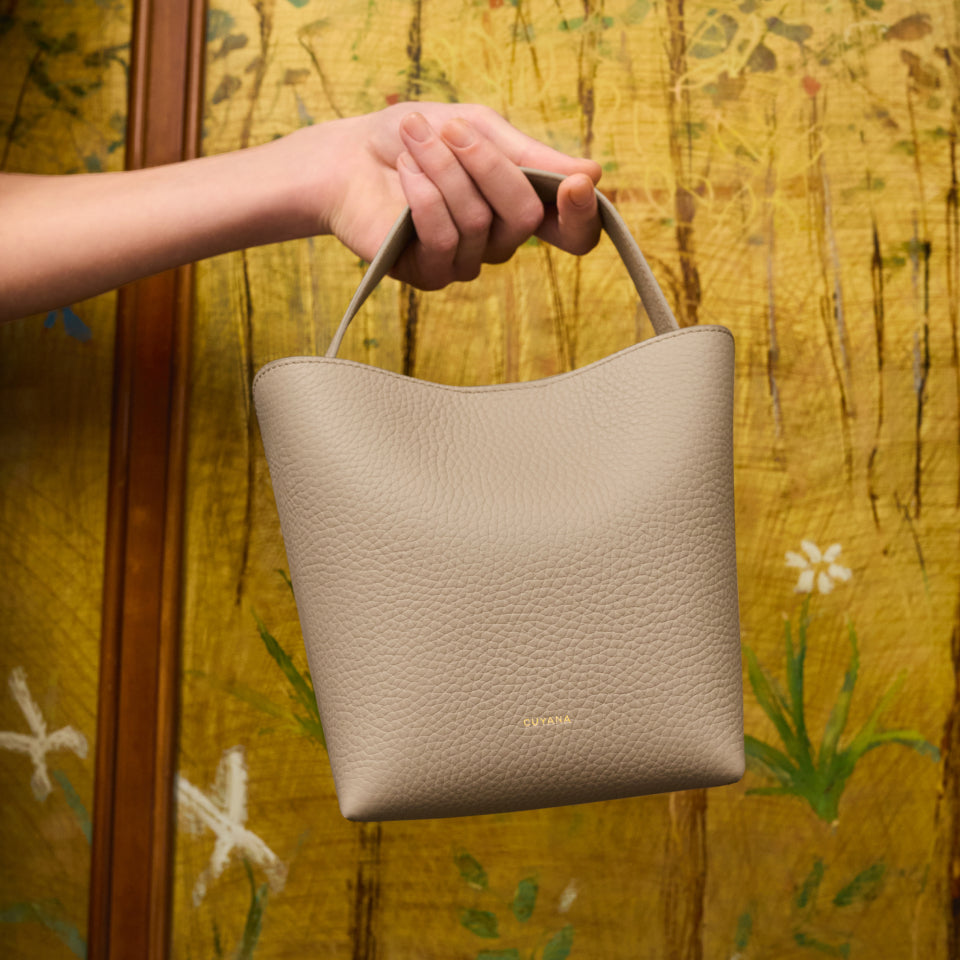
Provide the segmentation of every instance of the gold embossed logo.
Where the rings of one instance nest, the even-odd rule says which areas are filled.
[[[532,727],[552,725],[567,724],[572,723],[570,715],[554,715],[550,716],[527,717],[523,718],[522,722],[525,727]]]

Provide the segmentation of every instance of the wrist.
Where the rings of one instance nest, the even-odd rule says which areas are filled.
[[[334,120],[299,129],[279,139],[252,149],[262,151],[265,161],[264,175],[273,181],[271,202],[274,220],[270,228],[279,234],[264,242],[268,242],[333,233],[331,222],[338,203],[347,185],[339,181],[343,171],[337,162],[338,148],[349,120]]]

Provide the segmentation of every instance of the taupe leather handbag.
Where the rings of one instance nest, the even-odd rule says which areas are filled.
[[[464,387],[436,384],[335,357],[344,334],[359,307],[391,267],[414,232],[409,210],[398,220],[363,279],[325,357],[292,357],[269,363],[255,376],[254,396],[341,812],[351,820],[411,819],[522,810],[731,783],[743,776],[744,758],[732,461],[733,337],[723,326],[679,328],[643,256],[614,207],[598,192],[602,222],[628,269],[657,335],[582,368],[531,382]],[[544,202],[555,200],[560,175],[524,170]]]

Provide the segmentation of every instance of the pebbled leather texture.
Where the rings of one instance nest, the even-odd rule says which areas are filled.
[[[707,326],[666,332],[573,372],[524,383],[459,388],[423,381],[335,357],[286,358],[266,365],[255,378],[255,400],[341,812],[353,820],[415,819],[520,810],[732,783],[744,770],[741,670],[734,526],[732,423],[734,343],[725,327]]]

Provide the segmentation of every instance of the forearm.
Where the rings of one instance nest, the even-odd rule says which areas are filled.
[[[129,172],[64,176],[0,175],[0,322],[70,304],[153,273],[228,251],[329,231],[323,215],[327,201],[321,177],[302,175],[302,155],[284,139],[257,147],[212,157]],[[315,127],[308,133],[316,142],[315,163],[324,164],[324,130]]]

